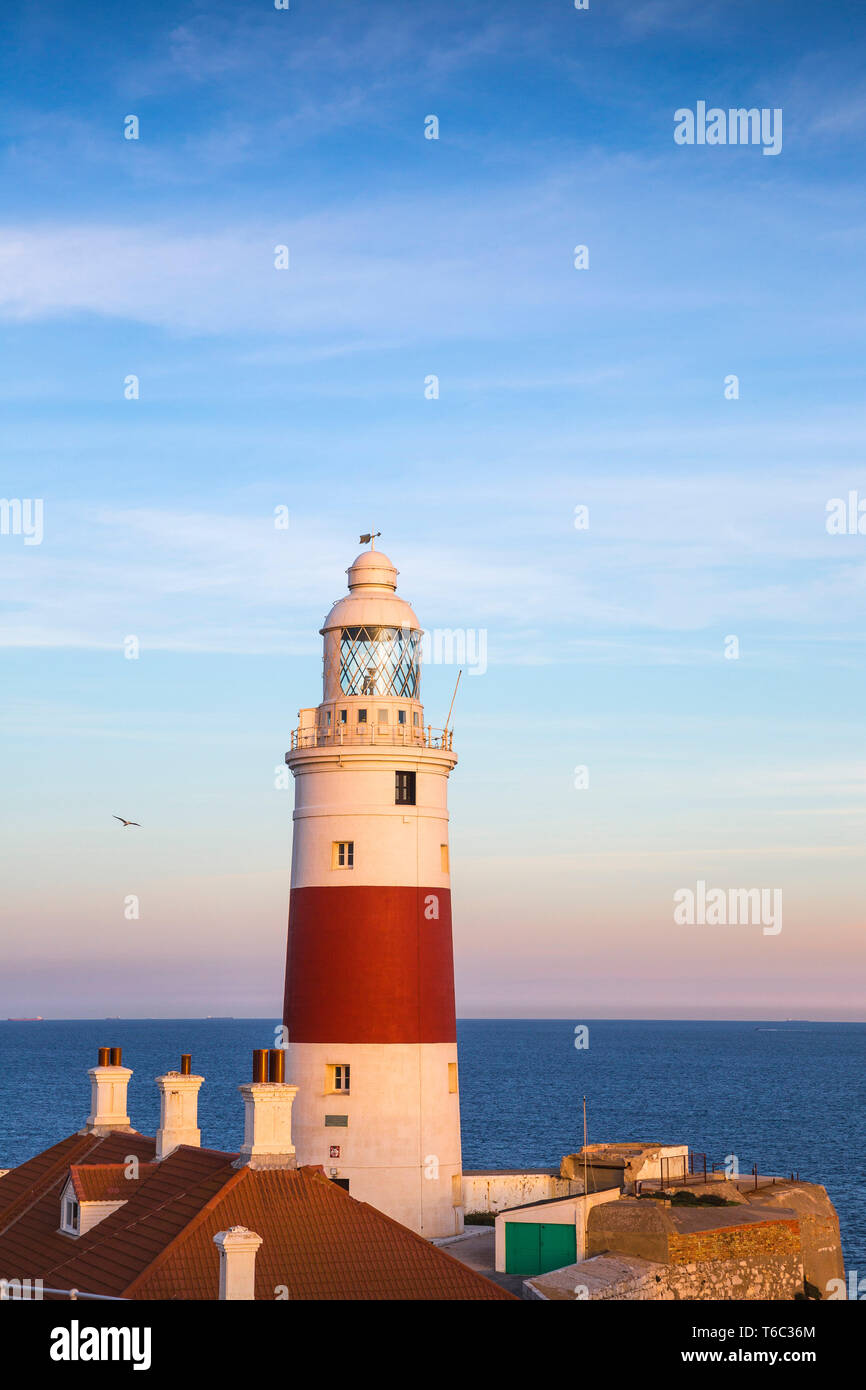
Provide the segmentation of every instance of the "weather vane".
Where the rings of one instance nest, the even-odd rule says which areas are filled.
[[[370,533],[365,533],[360,536],[360,543],[370,543],[371,549],[375,549],[374,542],[375,538],[381,536],[381,532],[375,532],[371,531]]]

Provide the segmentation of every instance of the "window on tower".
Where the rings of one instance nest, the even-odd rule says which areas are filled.
[[[332,846],[332,869],[351,869],[354,865],[354,842],[334,842]]]
[[[416,773],[412,771],[396,771],[395,776],[395,805],[416,805]]]
[[[339,724],[347,724],[347,709],[339,709]]]
[[[362,709],[358,709],[358,713],[357,716],[359,724],[365,724],[367,721],[367,709],[366,708]]]
[[[406,717],[407,711],[404,709],[398,709],[398,725],[406,725]]]

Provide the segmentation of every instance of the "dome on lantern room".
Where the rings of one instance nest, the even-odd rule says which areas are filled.
[[[361,552],[348,569],[349,593],[334,604],[320,631],[323,635],[332,629],[363,626],[368,627],[406,628],[420,632],[420,624],[411,606],[396,594],[398,570],[383,552],[371,549]]]
[[[347,570],[350,591],[365,587],[386,588],[396,592],[398,571],[387,556],[381,552],[371,549],[362,552]]]

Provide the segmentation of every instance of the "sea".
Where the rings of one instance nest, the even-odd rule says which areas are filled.
[[[866,1023],[592,1020],[466,1020],[457,1024],[464,1169],[552,1167],[582,1144],[584,1098],[589,1142],[635,1141],[685,1143],[720,1168],[734,1156],[741,1172],[799,1176],[825,1185],[840,1217],[846,1269],[866,1278]],[[130,1019],[0,1022],[0,1168],[11,1167],[82,1127],[90,1106],[87,1069],[96,1063],[98,1046],[122,1046],[124,1063],[134,1071],[129,1091],[130,1122],[142,1133],[154,1134],[159,1120],[155,1076],[178,1067],[182,1052],[192,1053],[193,1071],[205,1076],[198,1110],[203,1145],[235,1152],[243,1140],[243,1107],[236,1087],[251,1077],[251,1050],[273,1045],[278,1019]]]

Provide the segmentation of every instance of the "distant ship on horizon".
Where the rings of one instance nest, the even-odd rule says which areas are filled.
[[[10,1017],[5,1021],[17,1022],[44,1021],[43,1016],[35,1016],[31,1017],[14,1018]]]

